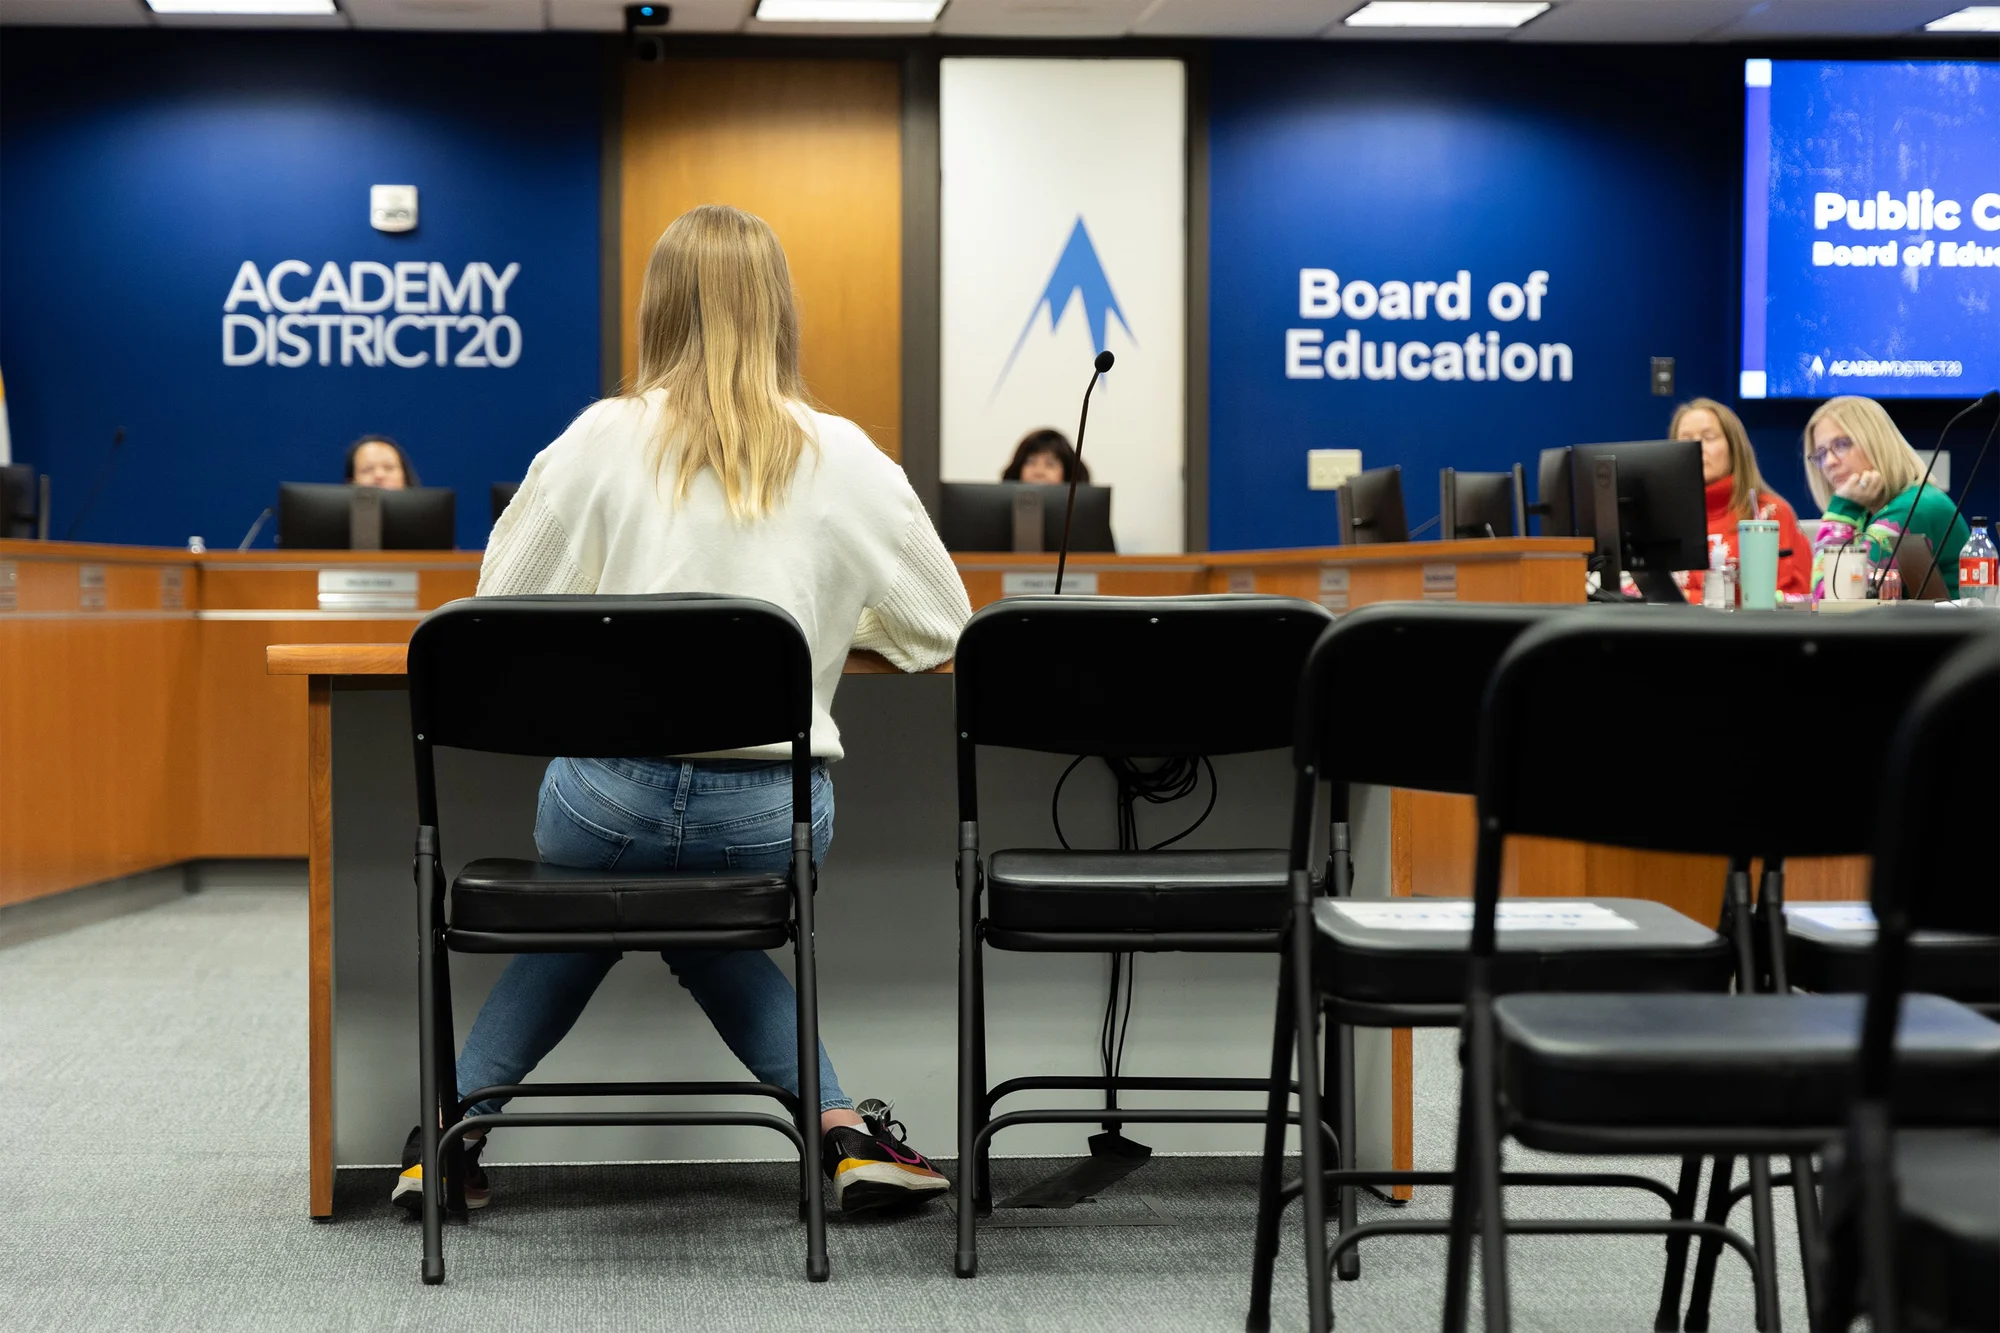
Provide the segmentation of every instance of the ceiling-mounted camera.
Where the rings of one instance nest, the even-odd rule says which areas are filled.
[[[665,56],[665,46],[657,31],[668,26],[672,8],[667,4],[638,3],[626,5],[624,9],[625,31],[630,42],[633,59],[649,62],[662,61]]]

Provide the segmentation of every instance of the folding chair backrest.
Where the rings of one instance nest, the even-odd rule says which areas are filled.
[[[668,756],[800,741],[810,730],[812,693],[810,649],[792,616],[775,605],[754,599],[694,594],[647,596],[546,596],[477,598],[455,602],[427,616],[413,635],[407,655],[412,721],[420,749],[443,746],[502,753],[599,758]]]
[[[1059,753],[1151,758],[1236,753],[1285,747],[1291,742],[1294,703],[1301,667],[1330,616],[1322,607],[1296,599],[1255,594],[1180,597],[1043,597],[1008,599],[974,614],[961,635],[954,665],[957,727],[962,745],[988,745]]]
[[[1873,862],[1873,895],[1878,917],[1901,908],[1913,929],[1957,930],[2000,936],[2000,662],[2000,635],[1989,634],[1953,654],[1915,694],[1891,746]]]
[[[1387,603],[1356,609],[1325,630],[1311,652],[1300,687],[1294,758],[1300,772],[1311,766],[1320,778],[1343,783],[1366,783],[1461,794],[1474,792],[1480,704],[1494,667],[1523,631],[1571,608],[1553,606]]]
[[[1482,714],[1478,791],[1482,827],[1506,834],[1528,834],[1645,849],[1749,857],[1852,855],[1870,851],[1889,741],[1907,700],[1947,656],[1986,628],[1981,617],[1913,607],[1836,619],[1784,613],[1721,615],[1695,608],[1593,607],[1556,617],[1522,635],[1495,670]],[[1801,777],[1799,760],[1817,750],[1820,774]]]

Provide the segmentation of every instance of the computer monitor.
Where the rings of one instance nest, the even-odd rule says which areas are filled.
[[[940,491],[939,533],[947,549],[960,552],[1057,551],[1061,544],[1070,488],[1061,484],[945,482]],[[1079,484],[1075,489],[1075,507],[1068,548],[1075,552],[1111,552],[1116,550],[1111,528],[1111,487]]]
[[[1540,504],[1544,534],[1596,537],[1602,593],[1616,597],[1619,570],[1608,568],[1615,563],[1631,573],[1645,600],[1672,603],[1686,600],[1669,576],[1670,571],[1704,568],[1706,561],[1707,518],[1699,441],[1645,441],[1571,446],[1543,451],[1539,462]],[[1599,517],[1615,510],[1616,520],[1609,532]],[[1615,482],[1615,494],[1601,489],[1601,479]],[[1611,464],[1609,477],[1598,465]]]
[[[0,538],[30,539],[47,535],[42,511],[41,479],[30,464],[0,464]]]
[[[519,488],[519,482],[494,482],[490,488],[490,500],[492,519],[495,524],[512,501]]]
[[[1526,535],[1525,469],[1517,462],[1508,473],[1465,472],[1450,468],[1440,470],[1440,539],[1491,538]]]
[[[1408,528],[1401,481],[1400,464],[1359,472],[1336,491],[1342,545],[1408,542]]]
[[[455,492],[447,488],[420,487],[401,490],[384,490],[340,484],[284,483],[280,488],[278,511],[278,545],[291,549],[450,550],[455,545]]]

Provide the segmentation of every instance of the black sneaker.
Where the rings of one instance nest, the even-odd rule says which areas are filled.
[[[414,1216],[422,1216],[423,1169],[421,1163],[421,1129],[413,1128],[406,1141],[402,1156],[403,1167],[392,1192],[391,1203],[406,1210]],[[468,1209],[481,1209],[491,1202],[491,1185],[478,1160],[485,1144],[485,1137],[463,1141],[462,1154],[466,1176],[464,1188],[465,1204]]]
[[[865,1122],[862,1127],[838,1126],[824,1136],[824,1166],[833,1185],[833,1204],[847,1214],[920,1203],[948,1189],[950,1183],[919,1153],[908,1147],[905,1126],[890,1117],[891,1106],[878,1100],[868,1100],[857,1107]]]

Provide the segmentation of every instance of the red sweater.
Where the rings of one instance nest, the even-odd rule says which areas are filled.
[[[1806,595],[1811,588],[1812,542],[1802,534],[1793,507],[1774,491],[1761,491],[1756,494],[1757,517],[1778,521],[1779,552],[1777,586],[1779,594]],[[1738,556],[1737,514],[1729,508],[1734,477],[1726,476],[1705,486],[1708,534],[1722,536],[1733,559]],[[1700,601],[1706,571],[1690,571],[1685,588],[1689,601]]]

